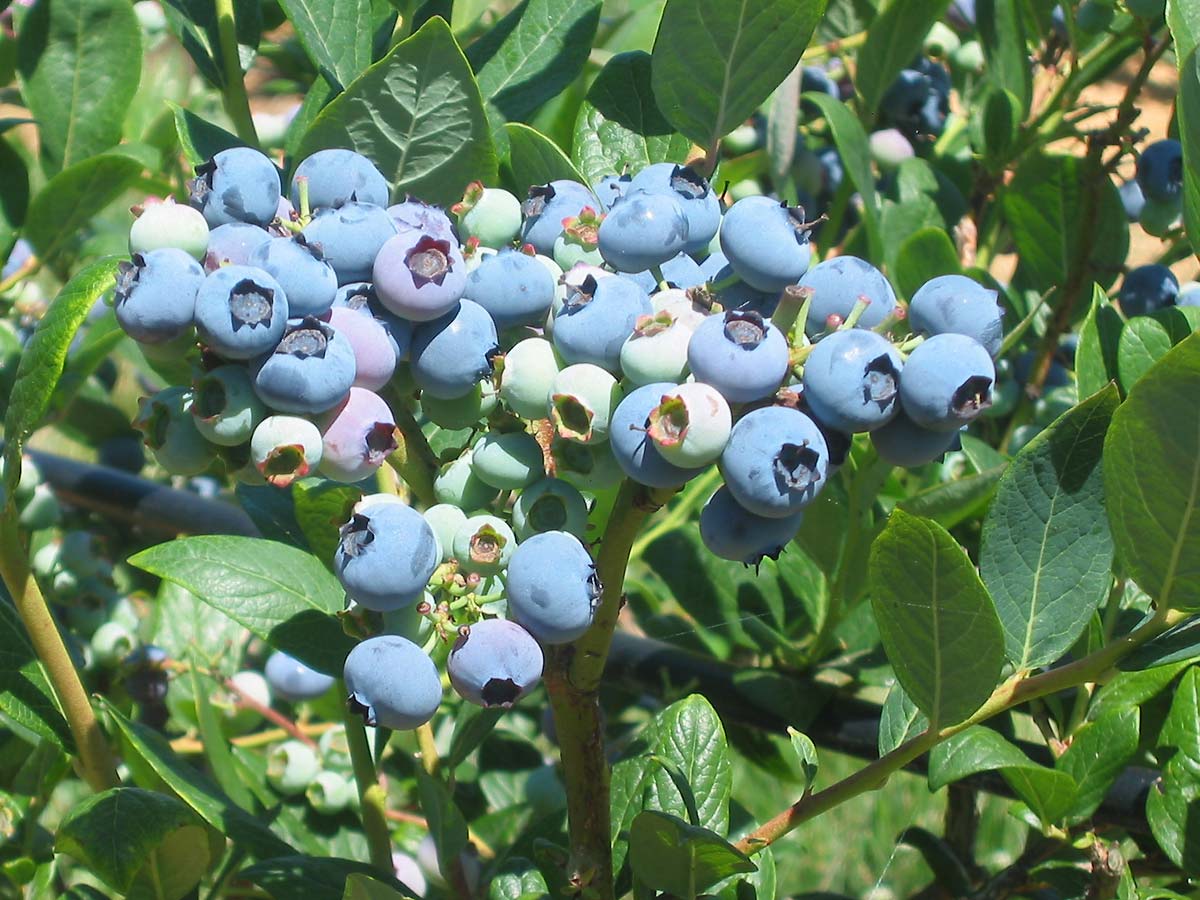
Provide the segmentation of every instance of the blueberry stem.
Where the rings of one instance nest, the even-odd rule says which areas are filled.
[[[233,0],[213,0],[223,72],[222,98],[225,110],[234,124],[238,137],[252,147],[258,148],[259,141],[251,115],[238,48]]]
[[[434,479],[439,467],[437,458],[411,412],[406,399],[397,391],[389,385],[381,392],[392,411],[396,422],[398,446],[387,458],[388,463],[404,481],[417,501],[426,508],[437,503],[434,488]]]
[[[771,323],[782,333],[789,344],[803,336],[806,326],[812,298],[814,292],[811,288],[789,285],[781,294],[778,306],[771,317]]]
[[[870,300],[861,294],[856,301],[852,309],[843,322],[838,328],[838,330],[848,330],[856,327],[862,316],[870,305]]]
[[[75,742],[82,776],[93,790],[98,792],[120,785],[111,751],[69,653],[28,564],[26,550],[18,529],[16,512],[11,491],[8,496],[9,504],[0,511],[0,577],[12,598],[35,651],[45,670]]]
[[[4,293],[26,278],[35,274],[41,268],[41,260],[35,255],[31,255],[23,262],[6,278],[0,281],[0,293]]]
[[[437,749],[431,723],[426,723],[417,728],[416,733],[422,766],[429,775],[436,775],[440,766],[440,757]]]
[[[902,354],[906,355],[910,353],[923,343],[926,338],[922,335],[917,335],[896,346],[897,351]]]
[[[344,705],[343,710],[344,721],[353,770],[361,805],[361,818],[368,844],[369,856],[372,865],[390,877],[394,874],[390,836],[386,812],[386,793],[378,780],[378,776],[362,720]],[[345,684],[339,679],[337,686],[340,696],[346,697]]]

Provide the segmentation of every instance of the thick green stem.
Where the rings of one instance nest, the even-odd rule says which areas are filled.
[[[112,754],[74,665],[27,562],[26,552],[18,530],[15,508],[11,504],[0,512],[0,576],[9,592],[70,728],[76,745],[81,775],[93,790],[102,791],[119,785]]]
[[[622,603],[625,573],[634,540],[648,516],[669,498],[670,492],[651,492],[626,480],[619,490],[597,557],[597,571],[603,590],[592,627],[573,644],[548,648],[544,678],[549,693],[566,784],[570,847],[569,879],[576,888],[585,888],[598,900],[612,900],[614,893],[611,847],[610,780],[598,699],[601,678]]]
[[[216,18],[224,84],[222,89],[223,105],[234,126],[238,137],[254,148],[260,143],[252,119],[239,56],[233,0],[213,0]]]
[[[824,790],[805,796],[737,843],[737,849],[747,853],[755,853],[770,845],[810,819],[862,793],[882,786],[890,776],[942,741],[1017,705],[1085,683],[1097,681],[1123,657],[1137,647],[1186,618],[1184,613],[1163,609],[1137,629],[1097,651],[1070,664],[1031,677],[1026,673],[1018,673],[995,689],[987,701],[966,721],[937,730],[931,729],[901,745],[891,752]]]
[[[347,738],[354,775],[360,799],[362,823],[367,840],[371,864],[388,876],[394,875],[389,828],[386,813],[386,793],[380,784],[363,723],[360,717],[345,708],[343,713]],[[345,697],[345,687],[339,682],[340,694]]]
[[[397,424],[397,448],[388,458],[388,463],[404,481],[418,502],[425,506],[431,506],[437,502],[434,490],[434,481],[439,467],[437,458],[408,407],[404,398],[394,391],[387,391],[385,395]]]

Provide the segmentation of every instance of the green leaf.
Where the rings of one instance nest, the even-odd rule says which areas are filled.
[[[215,4],[210,0],[165,0],[163,6],[169,26],[193,60],[201,75],[215,87],[221,90],[225,84],[224,58],[219,41]],[[260,39],[263,25],[259,0],[233,0],[233,4],[240,70],[245,71],[251,63]]]
[[[957,249],[943,228],[922,228],[905,239],[899,246],[894,276],[901,294],[909,298],[927,281],[937,276],[961,273]]]
[[[1079,331],[1079,338],[1075,356],[1075,369],[1079,396],[1087,397],[1098,392],[1108,383],[1118,378],[1118,349],[1123,323],[1121,317],[1109,303],[1104,291],[1097,285],[1093,285],[1093,294],[1090,310]]]
[[[61,171],[39,190],[29,207],[24,234],[43,259],[53,258],[89,224],[93,217],[118,198],[143,171],[143,165],[132,157],[115,152],[91,157]]]
[[[14,724],[68,752],[74,753],[74,743],[69,727],[55,700],[46,675],[15,609],[0,585],[0,712]]]
[[[638,814],[630,829],[630,860],[636,877],[652,888],[682,897],[694,897],[710,885],[733,874],[753,872],[757,868],[751,860],[713,831],[689,825],[676,817],[654,810],[647,810]]]
[[[500,707],[485,709],[470,703],[464,703],[460,707],[455,719],[455,725],[449,749],[444,761],[445,770],[452,773],[466,758],[475,749],[490,735],[504,712]]]
[[[862,213],[872,258],[881,259],[884,255],[883,243],[879,219],[880,215],[868,143],[867,135],[862,125],[850,109],[840,100],[822,92],[807,92],[802,95],[802,100],[811,102],[817,106],[828,123],[834,142],[842,161],[846,177],[862,198]]]
[[[460,865],[460,856],[469,842],[468,825],[446,787],[443,783],[427,773],[421,765],[415,767],[420,807],[427,821],[429,833],[434,841],[438,863],[443,877],[450,883],[454,883],[451,866]]]
[[[1117,350],[1117,368],[1121,387],[1126,393],[1159,360],[1176,344],[1191,335],[1194,329],[1192,320],[1185,308],[1170,307],[1145,316],[1131,317],[1121,330]]]
[[[930,790],[937,790],[951,783],[980,772],[998,770],[1021,800],[1027,804],[1043,823],[1052,824],[1060,820],[1070,807],[1076,792],[1076,783],[1069,774],[1036,764],[994,730],[981,726],[972,726],[940,743],[930,753],[928,778]]]
[[[272,833],[266,824],[238,807],[204,774],[177,755],[163,736],[149,727],[131,721],[103,697],[100,703],[132,750],[190,807],[210,825],[255,856],[263,859],[294,854],[293,848]]]
[[[177,134],[182,151],[189,165],[196,166],[205,162],[220,151],[240,146],[245,146],[245,142],[235,135],[168,100],[167,104],[172,110]]]
[[[208,845],[203,822],[188,806],[172,796],[136,788],[119,787],[88,797],[70,811],[59,827],[55,839],[55,850],[75,857],[112,889],[122,894],[129,894],[141,875],[150,878],[159,889],[155,896],[161,900],[177,900],[196,886],[209,864]]]
[[[230,748],[209,698],[216,689],[215,681],[200,676],[195,667],[198,658],[193,654],[193,667],[191,671],[191,682],[201,743],[213,774],[221,788],[236,804],[249,812],[253,812],[255,805],[253,797],[237,772]]]
[[[994,88],[986,93],[981,104],[983,115],[971,117],[970,129],[972,144],[982,157],[990,172],[1000,172],[1005,168],[1011,158],[1013,146],[1018,136],[1024,115],[1020,99],[1008,90],[1001,88]]]
[[[1018,6],[1006,0],[976,0],[976,18],[986,63],[984,75],[992,84],[1016,98],[1022,114],[1028,113],[1032,90],[1032,73],[1028,61],[1028,54],[1021,12]]]
[[[1098,690],[1088,711],[1088,719],[1094,721],[1114,710],[1137,707],[1159,694],[1190,664],[1185,661],[1179,661],[1139,671],[1120,672]]]
[[[918,851],[934,875],[934,879],[946,895],[956,897],[965,897],[971,894],[971,875],[953,848],[946,840],[920,827],[908,827],[897,839],[897,844],[910,846]]]
[[[1200,780],[1186,765],[1171,759],[1163,769],[1161,778],[1150,787],[1146,805],[1146,820],[1155,839],[1171,861],[1190,875],[1200,874]]]
[[[1139,586],[1161,605],[1186,610],[1200,610],[1200,406],[1193,401],[1200,393],[1200,333],[1178,344],[1131,389],[1128,399],[1115,413],[1104,447],[1104,483],[1115,487],[1108,493],[1107,508],[1118,559]]]
[[[999,679],[1004,653],[1004,638],[996,610],[965,552],[941,526],[896,509],[871,549],[869,570],[872,604],[884,649],[904,690],[937,728],[965,720],[986,700]]]
[[[20,476],[22,447],[29,436],[41,423],[64,367],[70,344],[98,298],[113,285],[118,263],[116,257],[105,257],[84,267],[62,289],[49,306],[21,355],[4,420],[5,445],[4,452],[5,493],[11,498]]]
[[[646,806],[646,795],[656,767],[648,756],[640,756],[618,761],[613,767],[610,785],[611,833],[613,848],[614,874],[618,874],[623,866],[628,849],[628,841],[620,839],[622,832],[628,832],[634,819]]]
[[[24,159],[11,145],[8,141],[0,140],[0,259],[7,260],[17,239],[18,231],[25,221],[29,203],[30,190],[28,173]]]
[[[979,572],[996,606],[1004,632],[1007,657],[1020,670],[1042,667],[1060,658],[1082,634],[1090,618],[1109,592],[1113,554],[1112,539],[1104,514],[1104,492],[1101,461],[1105,435],[1118,402],[1116,387],[1111,385],[1064,414],[1023,448],[1006,469],[983,525]]]
[[[347,878],[345,889],[341,900],[399,900],[410,895],[388,886],[361,872],[351,873]]]
[[[371,64],[373,27],[372,4],[367,0],[280,0],[280,5],[295,29],[296,34],[309,57],[320,73],[340,89],[349,84]]]
[[[1200,50],[1195,47],[1196,34],[1189,27],[1187,39],[1191,49],[1186,50],[1177,43],[1175,50],[1179,74],[1179,88],[1176,103],[1176,116],[1184,159],[1184,218],[1186,233],[1195,243],[1195,236],[1200,234]],[[1183,15],[1173,9],[1171,17],[1172,29],[1177,34],[1185,30],[1182,26]],[[1193,242],[1194,253],[1199,251]],[[1183,4],[1173,3],[1174,8]]]
[[[881,757],[886,755],[909,740],[919,735],[928,729],[929,723],[927,718],[912,701],[899,683],[894,683],[882,707],[880,716],[878,740],[878,750]]]
[[[1129,245],[1129,225],[1116,187],[1106,175],[1099,182],[1083,173],[1084,160],[1076,157],[1046,154],[1031,156],[1019,166],[1004,192],[1002,203],[1023,268],[1027,269],[1034,284],[1061,285],[1071,281],[1083,265],[1106,289],[1115,281],[1117,272],[1111,261],[1126,259]],[[1090,257],[1082,258],[1084,234],[1076,225],[1083,219],[1091,223],[1086,238],[1090,247]],[[1089,202],[1084,191],[1098,191],[1097,202]]]
[[[38,126],[41,152],[50,172],[73,165],[110,148],[120,142],[125,112],[136,92],[140,77],[142,55],[140,26],[131,5],[125,0],[72,0],[66,3],[45,1],[35,4],[22,20],[17,50],[23,97]]]
[[[654,95],[664,115],[679,132],[706,148],[711,148],[722,137],[744,122],[798,63],[825,8],[826,0],[667,0],[653,48],[652,82]]]
[[[598,74],[580,108],[574,129],[572,159],[591,184],[595,184],[606,175],[637,171],[653,163],[670,161],[680,163],[685,162],[692,142],[676,132],[657,106],[651,86],[651,56],[643,51],[631,51],[613,56]]]
[[[146,549],[128,559],[130,564],[179,585],[249,629],[255,635],[319,671],[340,676],[345,658],[354,643],[343,631],[334,614],[344,606],[344,593],[335,577],[312,555],[277,542],[238,536],[204,535],[178,539]]]
[[[530,186],[544,184],[553,180],[564,179],[586,183],[584,178],[558,146],[549,138],[527,125],[516,123],[509,123],[504,126],[509,146],[508,155],[501,165],[501,179],[517,197],[525,197]]]
[[[481,96],[465,59],[444,20],[435,16],[360,76],[322,110],[302,140],[296,157],[303,158],[321,149],[342,147],[354,150],[370,158],[389,181],[395,196],[411,193],[431,203],[447,204],[459,200],[466,184],[474,180],[495,183],[496,160]]]
[[[906,512],[933,520],[949,530],[967,519],[983,515],[1007,467],[1007,463],[1003,462],[981,472],[921,489],[900,501],[897,506]]]
[[[330,568],[340,539],[339,534],[340,526],[349,520],[353,507],[363,496],[363,490],[352,485],[341,484],[320,478],[304,478],[294,483],[291,490],[296,520],[313,554]]]
[[[274,897],[302,897],[306,900],[344,900],[348,878],[355,875],[382,883],[398,891],[403,886],[394,879],[382,879],[377,870],[366,863],[333,857],[318,857],[299,855],[291,855],[264,860],[239,872],[238,877],[261,887]],[[374,895],[368,894],[364,896],[374,899]]]
[[[1191,618],[1173,627],[1149,640],[1121,659],[1117,666],[1124,671],[1134,671],[1181,662],[1188,662],[1200,658],[1200,619]]]
[[[1193,667],[1184,674],[1175,690],[1170,709],[1159,736],[1159,745],[1175,748],[1186,760],[1193,771],[1200,770],[1200,669]]]
[[[816,747],[810,738],[793,728],[789,727],[788,731],[793,749],[801,768],[803,791],[806,793],[810,791],[815,781],[819,766],[819,762]]]
[[[468,49],[468,58],[477,74],[478,85],[484,99],[510,121],[524,120],[545,102],[557,96],[576,78],[587,60],[599,23],[601,3],[597,0],[525,0]]]
[[[511,857],[504,862],[500,872],[493,877],[488,889],[488,900],[516,900],[529,896],[540,897],[548,894],[548,888],[544,877],[531,861],[520,857]]]
[[[890,0],[868,29],[866,41],[859,52],[859,59],[870,61],[870,65],[859,66],[856,76],[856,86],[869,112],[874,112],[896,76],[920,53],[924,39],[930,28],[944,13],[950,0]]]
[[[653,752],[677,766],[691,788],[698,802],[699,825],[723,833],[728,829],[729,819],[728,803],[732,785],[732,774],[725,735],[719,718],[707,699],[696,693],[671,705],[656,716],[656,740]],[[649,804],[664,811],[682,811],[686,809],[683,796],[666,770],[659,768],[650,777]]]
[[[1139,711],[1134,708],[1116,710],[1094,721],[1087,722],[1073,734],[1069,748],[1056,760],[1055,768],[1071,776],[1077,786],[1076,794],[1068,814],[1070,821],[1079,821],[1090,817],[1100,805],[1111,786],[1138,749],[1140,725]]]
[[[178,585],[168,581],[162,581],[157,595],[155,623],[151,642],[163,648],[171,658],[184,659],[198,651],[207,659],[214,659],[216,668],[229,677],[240,668],[248,635],[240,624],[219,610],[212,607]]]

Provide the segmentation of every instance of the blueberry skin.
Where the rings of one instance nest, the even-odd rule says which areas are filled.
[[[715,492],[702,509],[699,522],[701,540],[709,551],[720,558],[735,562],[756,566],[765,558],[777,559],[789,542],[794,538],[802,523],[803,511],[781,518],[769,518],[755,515],[739,505],[727,487],[721,487]]]
[[[138,414],[132,425],[144,433],[144,442],[152,451],[159,464],[171,474],[195,475],[205,470],[215,458],[215,447],[203,438],[197,429],[191,412],[192,396],[190,391],[180,386],[172,386],[141,400]]]
[[[355,386],[374,391],[380,390],[390,381],[397,364],[397,346],[382,322],[374,317],[366,307],[360,310],[340,307],[328,311],[328,323],[340,334],[344,335],[351,345],[355,358]]]
[[[338,285],[336,273],[324,258],[320,249],[309,244],[302,234],[291,237],[275,238],[256,247],[251,256],[251,265],[258,266],[273,275],[284,289],[289,301],[289,314],[293,317],[323,314],[331,308]]]
[[[940,458],[958,439],[958,431],[936,431],[924,428],[916,424],[901,410],[888,424],[871,432],[871,441],[881,459],[893,465],[908,467],[920,466]]]
[[[825,425],[844,432],[866,432],[885,425],[898,411],[898,399],[902,383],[901,372],[906,366],[890,342],[874,332],[851,329],[832,333],[817,343],[805,363],[803,381],[805,400],[814,413]]]
[[[684,289],[701,285],[710,280],[701,265],[685,253],[681,252],[667,261],[663,262],[659,268],[664,280],[674,287]],[[630,274],[650,295],[659,289],[658,279],[650,270]]]
[[[396,234],[396,225],[383,207],[359,202],[349,202],[338,208],[328,208],[318,211],[303,232],[308,242],[319,246],[325,258],[337,275],[339,285],[372,279],[375,259],[387,240]]]
[[[645,291],[631,278],[619,275],[598,279],[589,276],[581,287],[570,292],[564,304],[554,318],[553,339],[555,347],[567,363],[592,363],[615,374],[620,372],[620,353],[623,343],[633,332],[639,317],[652,314],[653,307]]]
[[[534,535],[518,545],[509,562],[506,582],[509,610],[513,617],[542,644],[551,645],[568,643],[582,636],[591,625],[601,593],[601,587],[593,560],[585,547],[574,535],[560,531],[549,531]]]
[[[1119,194],[1129,222],[1138,222],[1146,205],[1146,201],[1143,191],[1135,178],[1125,182],[1119,187]]]
[[[340,207],[352,202],[367,203],[383,207],[388,204],[389,192],[386,180],[370,160],[354,151],[343,149],[329,149],[316,152],[301,162],[296,168],[291,184],[290,196],[293,207],[300,210],[299,178],[308,178],[308,198],[310,210],[331,207]]]
[[[984,287],[966,276],[956,275],[937,276],[926,283],[911,297],[908,313],[911,327],[914,332],[928,335],[955,333],[972,337],[994,357],[998,354],[1003,343],[1002,308],[997,301],[997,292]]]
[[[381,635],[361,642],[350,652],[345,662],[343,674],[351,710],[361,715],[366,725],[401,730],[415,729],[428,722],[436,712],[442,698],[441,680],[436,665],[415,643],[396,635]]]
[[[383,465],[388,455],[398,446],[394,435],[396,427],[393,414],[385,401],[372,391],[359,387],[352,387],[344,401],[324,415],[318,424],[322,435],[322,457],[319,469],[323,476],[341,483],[355,483],[374,474]]]
[[[604,260],[619,272],[635,273],[656,266],[684,251],[689,241],[689,224],[682,205],[674,193],[652,193],[631,188],[622,199],[613,204],[598,230],[598,248]]]
[[[466,264],[456,241],[413,230],[393,236],[383,245],[374,261],[373,274],[376,295],[385,308],[396,315],[418,322],[431,321],[449,312],[463,295],[467,284]]]
[[[585,185],[569,180],[557,180],[544,185],[531,187],[522,208],[525,218],[522,229],[521,242],[532,244],[539,254],[552,255],[555,240],[563,230],[562,220],[578,216],[584,207],[600,208],[600,201]]]
[[[368,609],[385,612],[408,606],[418,601],[440,560],[437,538],[429,525],[417,511],[401,502],[368,498],[359,504],[348,522],[341,526],[339,544],[334,556],[333,569],[349,597]]]
[[[226,265],[249,265],[254,252],[259,246],[272,240],[271,234],[262,228],[247,223],[234,222],[215,227],[209,234],[209,239],[203,262],[205,270],[208,274]]]
[[[272,350],[283,336],[289,313],[286,294],[277,281],[268,273],[255,267],[231,265],[218,269],[207,276],[196,294],[195,323],[200,339],[221,356],[231,359],[246,360]]]
[[[650,414],[662,401],[663,396],[678,388],[676,384],[663,382],[646,385],[631,392],[620,402],[613,414],[609,434],[609,443],[617,462],[626,475],[637,483],[656,488],[670,488],[680,486],[701,472],[704,467],[692,469],[676,466],[665,459],[647,433]]]
[[[751,411],[736,423],[720,461],[720,467],[726,486],[740,506],[757,515],[770,518],[781,518],[793,515],[811,503],[827,482],[829,454],[825,439],[815,422],[802,412],[787,407],[767,407]]]
[[[256,150],[246,147],[234,147],[217,153],[205,163],[196,167],[197,178],[189,184],[191,203],[203,213],[211,228],[234,222],[242,222],[264,227],[274,219],[279,202],[281,190],[278,170],[268,157]]]
[[[1120,308],[1127,317],[1146,315],[1175,304],[1179,290],[1179,284],[1175,275],[1168,267],[1158,264],[1152,264],[1134,268],[1126,274],[1119,295]]]
[[[544,663],[542,650],[534,638],[517,623],[500,619],[485,619],[461,630],[447,660],[447,671],[454,689],[467,701],[486,708],[509,708],[539,683]]]
[[[512,512],[513,529],[520,540],[526,540],[534,534],[552,530],[568,532],[582,538],[586,530],[588,510],[587,502],[576,487],[558,477],[548,477],[532,484],[520,492],[513,505]]]
[[[313,317],[289,320],[284,334],[273,351],[257,361],[254,372],[255,391],[267,406],[285,412],[299,414],[318,414],[330,409],[345,398],[353,384],[356,372],[354,350],[348,339],[329,325]]]
[[[499,347],[495,324],[484,308],[465,298],[455,308],[438,319],[417,325],[413,332],[411,372],[418,386],[435,398],[447,400],[465,396],[475,384],[492,373],[491,359]]]
[[[394,349],[397,363],[407,361],[410,356],[411,343],[414,324],[409,320],[396,316],[385,308],[379,300],[371,282],[352,282],[338,288],[332,307],[345,307],[372,315],[384,328]]]
[[[193,257],[180,249],[164,248],[132,255],[132,262],[121,262],[114,297],[114,311],[118,322],[127,334],[142,343],[161,343],[179,337],[191,327],[194,317],[196,296],[205,279],[204,270]]]
[[[596,187],[596,195],[600,202],[603,211],[607,211],[611,205],[625,195],[631,185],[633,176],[627,173],[620,175],[613,174],[604,176]]]
[[[324,694],[334,684],[335,678],[310,668],[302,662],[281,651],[274,651],[267,661],[263,671],[273,694],[289,702],[296,702],[314,699]]]
[[[872,329],[881,324],[897,307],[895,294],[886,277],[872,264],[855,256],[838,256],[821,262],[809,269],[799,281],[800,286],[811,288],[813,292],[805,330],[811,337],[827,330],[827,318],[834,314],[846,320],[861,296],[865,296],[870,302],[858,322],[859,328]]]
[[[392,218],[400,234],[412,231],[417,231],[457,243],[457,236],[450,218],[443,209],[414,198],[410,197],[403,202],[388,207],[387,212]]]
[[[662,193],[673,195],[679,201],[688,224],[688,239],[683,252],[691,254],[704,250],[717,233],[721,223],[721,205],[709,182],[690,167],[665,162],[652,164],[642,169],[631,179],[626,194],[641,190],[653,193]]]
[[[549,270],[534,257],[521,252],[505,250],[487,258],[467,276],[464,295],[486,309],[492,317],[499,331],[520,325],[539,325],[544,321],[554,299],[556,284]]]
[[[1150,144],[1142,153],[1137,162],[1136,179],[1146,198],[1163,203],[1177,199],[1182,195],[1183,167],[1182,145],[1178,141],[1167,139]]]
[[[803,209],[792,209],[765,196],[751,196],[737,201],[726,213],[720,231],[721,249],[738,275],[753,288],[766,292],[779,292],[789,285],[796,284],[808,269],[811,253],[808,229],[803,227]]]
[[[789,351],[784,336],[758,313],[732,311],[711,316],[698,326],[689,342],[688,363],[696,379],[712,385],[731,403],[751,402],[773,395],[784,379],[789,366]]]
[[[994,364],[986,349],[972,338],[956,334],[940,334],[927,339],[911,353],[905,364],[900,386],[900,398],[904,411],[915,424],[936,431],[955,431],[967,424],[991,404],[991,390],[996,376]]]

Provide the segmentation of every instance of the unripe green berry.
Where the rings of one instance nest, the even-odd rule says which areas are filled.
[[[113,668],[133,650],[137,642],[135,637],[124,625],[110,621],[100,625],[92,636],[91,647],[95,662],[105,668]]]
[[[476,475],[472,467],[471,454],[469,451],[445,467],[435,479],[434,492],[438,503],[455,505],[464,510],[472,510],[484,508],[498,497],[499,490],[487,484]]]
[[[658,407],[651,411],[647,433],[664,459],[680,467],[695,468],[708,464],[718,458],[727,444],[732,426],[731,411],[725,398],[712,386],[699,382],[685,383],[666,394]]]
[[[613,412],[623,396],[623,392],[614,376],[595,364],[582,363],[566,367],[554,378],[548,399],[548,412],[556,433],[560,438],[584,444],[607,442],[609,425]]]
[[[520,341],[504,355],[500,384],[500,397],[515,414],[527,419],[542,419],[547,415],[547,399],[555,378],[562,367],[562,362],[550,341],[535,337]]]
[[[250,440],[257,426],[268,413],[255,392],[247,368],[236,365],[224,365],[205,373],[196,380],[193,392],[192,411],[198,431],[209,441],[220,446],[237,446]]]
[[[315,471],[322,458],[323,445],[321,433],[311,421],[295,416],[277,415],[265,418],[255,429],[251,438],[251,458],[260,473],[272,484],[278,487],[288,486],[296,479]]]
[[[479,182],[473,182],[467,189],[462,202],[451,208],[457,216],[460,236],[464,242],[473,237],[486,247],[499,248],[511,244],[520,231],[522,223],[521,202],[513,195],[502,188],[486,188]]]
[[[216,453],[214,446],[199,433],[191,413],[192,397],[191,391],[177,385],[164,389],[152,397],[142,400],[139,412],[133,423],[145,436],[145,443],[152,451],[158,463],[172,475],[198,475],[214,461]]]
[[[320,765],[315,751],[307,745],[297,740],[290,740],[273,748],[268,756],[267,777],[268,781],[275,790],[285,796],[293,796],[303,792],[320,771]]]
[[[516,537],[507,523],[495,516],[481,514],[469,518],[458,530],[454,539],[454,555],[463,571],[487,575],[498,573],[506,567],[517,544]]]
[[[588,513],[587,502],[575,487],[560,478],[546,478],[531,485],[522,491],[515,501],[512,510],[513,527],[518,539],[524,540],[535,534],[547,531],[566,531],[582,539],[586,530]]]
[[[475,385],[465,396],[451,399],[439,399],[424,394],[421,401],[421,408],[426,417],[440,427],[455,430],[472,427],[488,416],[496,407],[498,400],[498,394],[491,379],[486,379]]]
[[[1164,202],[1147,197],[1139,219],[1140,226],[1149,234],[1156,237],[1163,237],[1178,223],[1182,214],[1182,198],[1178,197]]]
[[[316,812],[323,815],[336,815],[350,805],[354,795],[350,782],[340,774],[330,771],[320,771],[305,790],[306,799]]]
[[[693,330],[677,320],[670,312],[665,311],[652,316],[643,317],[621,348],[620,360],[621,370],[628,381],[637,386],[662,382],[681,382],[687,374],[687,351]]]
[[[544,476],[544,459],[541,447],[533,436],[524,431],[503,433],[491,432],[483,435],[474,445],[472,459],[472,470],[481,480],[495,488],[502,490],[520,489]]]
[[[189,206],[168,201],[146,206],[131,227],[129,238],[129,253],[141,253],[162,248],[179,248],[198,260],[203,261],[209,240],[209,227],[202,213]]]
[[[460,507],[447,503],[438,503],[425,510],[422,514],[433,530],[442,549],[442,562],[452,557],[454,536],[467,519],[466,513]]]

